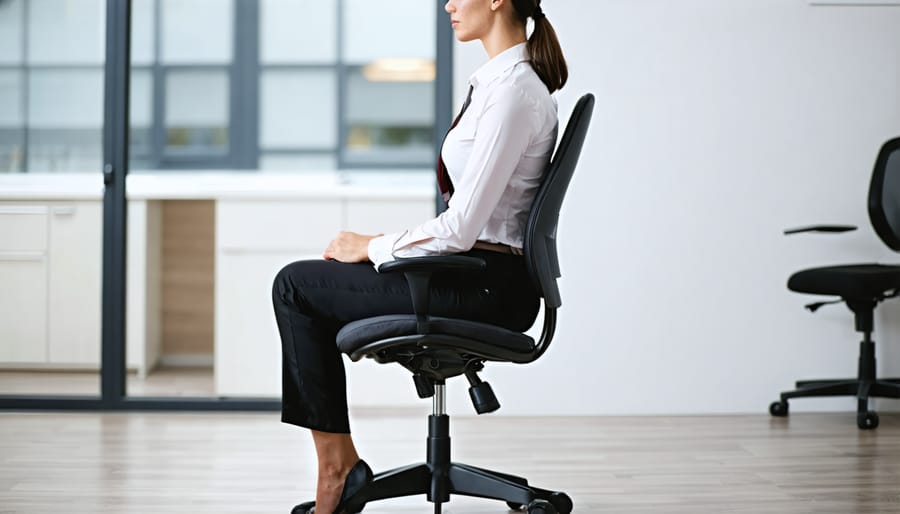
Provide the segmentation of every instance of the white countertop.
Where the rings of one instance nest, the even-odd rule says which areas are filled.
[[[390,172],[316,173],[284,173],[228,171],[191,171],[141,172],[130,172],[127,181],[127,198],[132,199],[266,199],[321,198],[426,199],[436,196],[433,174],[421,172]],[[104,191],[101,173],[51,173],[0,174],[0,200],[52,200],[101,199]]]

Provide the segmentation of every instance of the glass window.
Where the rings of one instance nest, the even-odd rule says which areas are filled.
[[[348,78],[347,111],[348,130],[345,145],[348,160],[354,161],[363,160],[413,163],[427,161],[431,158],[433,139],[433,120],[434,90],[432,82],[388,82],[370,81],[363,75],[362,70],[354,70]]]
[[[261,78],[260,105],[260,148],[335,148],[337,139],[337,124],[336,119],[337,93],[335,72],[330,70],[323,71],[309,70],[298,71],[278,70],[264,71]]]
[[[148,65],[154,62],[155,51],[154,47],[155,41],[155,0],[132,0],[132,21],[131,44],[131,61],[133,65]]]
[[[400,164],[428,166],[432,160],[435,63],[435,7],[433,3],[416,0],[397,0],[389,4],[358,0],[346,0],[343,18],[343,61],[349,66],[346,78],[345,116],[343,132],[346,136],[341,149],[344,161],[359,167],[368,164]]]
[[[132,166],[145,167],[152,151],[153,113],[153,95],[152,76],[150,70],[133,69],[131,75],[130,108],[130,155]]]
[[[101,139],[102,135],[103,73],[102,69],[94,70],[45,70],[31,70],[29,78],[28,113],[28,161],[29,171],[57,172],[62,171],[88,172],[100,169],[102,157]]]
[[[261,62],[268,64],[275,63],[331,63],[337,61],[337,2],[333,1],[265,0],[260,0],[260,46]]]
[[[229,87],[228,74],[223,70],[190,70],[182,71],[170,70],[166,77],[165,96],[166,94],[165,109],[166,144],[167,152],[182,153],[221,153],[227,151],[229,132]]]
[[[232,59],[234,11],[234,0],[161,0],[162,18],[161,25],[162,61],[167,64],[180,63],[229,63]]]
[[[18,129],[11,129],[0,127],[0,173],[19,172],[24,171],[24,161],[25,147],[24,130]]]
[[[413,57],[433,59],[435,54],[435,40],[436,12],[434,2],[418,0],[392,0],[388,2],[373,2],[369,0],[345,0],[343,40],[344,53],[343,58],[346,63],[363,64],[385,57]]]
[[[263,153],[260,158],[260,162],[259,166],[261,170],[270,171],[299,172],[327,172],[337,170],[337,158],[333,155],[313,155],[307,154],[275,153]]]
[[[6,1],[0,1],[0,63],[5,64],[17,64],[22,62],[22,30],[23,10],[24,0],[8,0]]]
[[[89,173],[102,169],[102,129],[80,129],[70,128],[48,129],[30,129],[28,131],[28,167],[30,172],[66,172]]]
[[[39,128],[101,128],[103,121],[103,70],[61,69],[41,69],[31,71],[29,76],[30,88],[28,99],[28,119],[30,127]]]
[[[22,171],[24,164],[24,122],[22,108],[22,73],[17,70],[0,70],[0,173],[7,172],[17,172]]]
[[[152,115],[152,78],[150,70],[133,70],[131,76],[130,107],[130,122],[133,128],[139,128],[143,129],[150,128],[153,122]]]
[[[105,4],[104,0],[28,0],[28,62],[32,64],[97,64],[102,65],[105,59],[104,50]]]
[[[302,156],[309,159],[296,166],[323,168],[364,168],[369,164],[427,168],[431,166],[435,61],[435,4],[418,0],[394,0],[381,4],[365,0],[319,1],[301,0],[132,0],[132,103],[131,156],[136,168],[290,168]],[[16,126],[3,126],[0,169],[31,169],[30,163],[40,163],[40,169],[62,171],[94,162],[95,134],[102,122],[105,0],[0,0],[0,83],[5,95],[0,101],[0,117],[17,118]],[[235,39],[241,35],[258,40],[258,54],[234,50],[257,47]],[[42,157],[31,160],[25,150],[39,151]],[[231,147],[230,139],[239,135],[241,144]]]
[[[21,106],[22,94],[22,73],[17,70],[0,70],[0,128],[19,128],[24,122]]]

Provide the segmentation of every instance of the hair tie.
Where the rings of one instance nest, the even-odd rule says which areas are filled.
[[[535,21],[537,21],[546,17],[542,10],[540,6],[536,6],[531,16]]]

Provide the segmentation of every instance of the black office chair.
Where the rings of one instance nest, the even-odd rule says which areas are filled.
[[[348,324],[338,334],[337,345],[355,361],[367,356],[381,363],[397,362],[412,372],[418,395],[422,398],[433,397],[433,413],[429,418],[426,462],[376,474],[373,481],[346,501],[346,512],[360,512],[369,501],[423,494],[434,504],[434,513],[439,514],[443,503],[448,502],[451,494],[502,500],[515,510],[526,508],[529,514],[571,513],[573,506],[571,499],[564,493],[532,487],[524,478],[452,462],[450,458],[449,417],[445,414],[445,379],[465,374],[471,385],[470,394],[477,413],[481,414],[498,410],[499,404],[488,383],[481,381],[477,375],[487,361],[529,363],[540,357],[549,347],[555,330],[556,312],[562,303],[556,280],[560,276],[555,239],[560,207],[580,154],[593,110],[594,97],[588,93],[578,101],[531,208],[525,234],[524,255],[531,279],[544,300],[544,325],[539,343],[525,334],[478,322],[429,316],[429,281],[432,274],[442,270],[483,270],[486,264],[482,259],[466,256],[421,257],[397,260],[381,265],[379,272],[403,272],[408,280],[415,314],[372,317]]]
[[[789,398],[850,395],[858,398],[857,423],[860,429],[875,429],[880,422],[877,413],[868,409],[869,397],[900,398],[900,379],[876,379],[875,343],[871,338],[874,310],[879,302],[900,295],[900,265],[858,264],[809,269],[792,274],[788,282],[788,288],[796,292],[825,295],[840,296],[840,300],[814,303],[806,306],[812,312],[829,303],[846,303],[855,316],[856,330],[863,333],[858,364],[858,375],[857,379],[797,381],[795,390],[781,393],[781,399],[769,405],[772,416],[787,416]],[[877,158],[869,189],[868,210],[871,222],[877,234],[887,246],[896,251],[900,251],[900,137],[884,144]],[[786,234],[805,232],[844,232],[857,229],[853,226],[824,225],[785,230]]]

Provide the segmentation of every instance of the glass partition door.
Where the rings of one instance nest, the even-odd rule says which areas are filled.
[[[380,173],[384,170],[431,174],[435,144],[449,123],[451,30],[438,28],[443,1],[397,0],[381,6],[378,28],[371,24],[373,4],[365,1],[231,0],[0,0],[0,207],[0,408],[100,408],[269,409],[277,407],[277,387],[254,388],[215,379],[221,357],[217,338],[219,279],[214,272],[224,265],[216,251],[216,226],[222,222],[214,197],[156,197],[125,189],[125,174],[152,174],[154,181],[199,169],[251,173]],[[270,272],[260,269],[261,280],[247,281],[247,343],[234,348],[225,360],[251,365],[258,348],[252,339],[269,337],[264,346],[279,351],[269,304]],[[115,124],[125,119],[117,103],[127,105],[129,124],[120,131]],[[258,372],[277,375],[277,366],[262,366]],[[224,301],[243,300],[243,295],[229,295]]]

